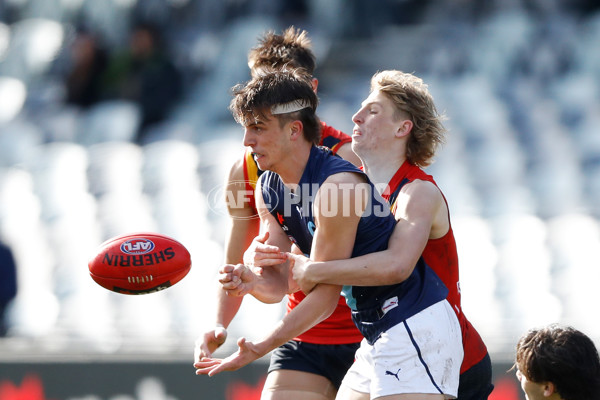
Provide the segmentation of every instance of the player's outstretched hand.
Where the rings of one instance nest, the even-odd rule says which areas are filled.
[[[225,341],[227,337],[227,331],[223,326],[218,326],[213,329],[208,330],[196,339],[194,353],[194,362],[198,362],[203,358],[211,357],[213,352],[217,350]]]
[[[265,233],[254,238],[251,244],[245,252],[243,257],[244,265],[254,268],[256,273],[261,273],[263,267],[278,265],[284,263],[286,260],[285,252],[283,252],[276,246],[265,244],[269,237],[269,233],[265,231]]]
[[[312,261],[304,255],[295,254],[291,253],[286,253],[290,263],[289,267],[294,281],[299,288],[301,290],[305,293],[311,292],[316,285],[316,282],[310,280],[309,273],[307,273],[307,268],[311,265]]]
[[[213,376],[224,371],[233,371],[237,370],[261,357],[256,345],[251,342],[247,342],[245,338],[240,338],[237,343],[239,348],[235,353],[224,359],[204,358],[194,364],[197,375],[206,375]]]
[[[222,289],[226,291],[227,295],[234,296],[244,296],[252,291],[256,282],[256,276],[253,271],[249,268],[242,264],[233,265],[227,264],[222,267],[219,271],[219,282],[221,283]]]

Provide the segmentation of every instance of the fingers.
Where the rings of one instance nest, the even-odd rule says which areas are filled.
[[[226,340],[227,336],[227,330],[221,326],[217,326],[214,330],[208,331],[198,338],[195,343],[194,354],[194,362],[197,362],[203,358],[208,358],[212,357],[212,353],[218,349]]]
[[[195,375],[207,375],[212,376],[211,373],[215,368],[221,364],[222,360],[221,359],[203,358],[194,364],[195,369],[196,367]]]
[[[268,240],[269,236],[269,233],[270,232],[266,231],[262,234],[257,236],[252,240],[260,243],[264,243]]]
[[[211,352],[206,342],[201,342],[197,348],[197,353],[194,358],[196,362],[203,358],[207,357],[211,357]]]
[[[286,253],[279,250],[279,248],[275,247],[275,250],[269,249],[257,249],[254,255],[253,265],[257,267],[262,267],[278,265],[283,263],[287,260]]]
[[[198,369],[207,368],[216,365],[220,364],[222,361],[222,359],[215,359],[207,357],[203,357],[199,362],[194,363],[194,367]]]
[[[218,280],[221,284],[225,290],[235,290],[239,285],[242,281],[241,276],[243,272],[246,267],[241,264],[234,266],[230,264],[223,266],[219,272]]]
[[[217,327],[215,330],[215,336],[216,342],[220,345],[224,343],[227,337],[227,330],[223,327]]]
[[[249,292],[244,284],[240,285],[234,289],[225,290],[227,296],[237,297],[241,297],[244,296],[249,293]]]
[[[229,370],[229,369],[225,367],[226,365],[225,363],[221,363],[211,368],[213,369],[211,369],[208,373],[208,376],[211,377],[221,372]]]
[[[287,252],[289,253],[285,253],[288,261],[289,261],[290,265],[289,264],[290,269],[294,271],[295,274],[299,271],[303,270],[307,267],[310,262],[310,261],[306,256],[292,253]]]
[[[286,253],[287,258],[289,262],[289,269],[295,276],[302,270],[304,263],[304,256],[299,255],[291,253]]]
[[[286,258],[289,262],[289,267],[292,268],[294,267],[295,263],[296,260],[298,256],[292,253],[288,252],[286,253],[284,253],[286,257]]]
[[[202,358],[206,356],[205,351],[200,343],[196,343],[194,350],[194,360],[193,358],[194,363],[199,361]]]
[[[243,256],[244,264],[251,266],[268,266],[281,264],[285,259],[283,254],[277,246],[266,244],[266,242],[269,237],[269,233],[265,231],[262,235],[255,237],[251,245],[245,252]]]
[[[254,251],[257,253],[281,253],[281,251],[279,247],[272,245],[260,243],[261,244],[256,244]]]
[[[224,290],[236,290],[241,283],[242,283],[241,279],[237,276],[234,276],[228,274],[224,276],[219,278],[219,282]]]
[[[224,264],[219,271],[219,273],[230,273],[234,271],[235,267],[235,265],[229,264]]]
[[[193,365],[196,369],[195,374],[198,375],[207,375],[211,377],[221,372],[229,370],[234,370],[227,367],[227,363],[224,362],[224,360],[216,359],[212,359],[206,358]]]
[[[307,257],[303,254],[299,254],[292,252],[286,252],[282,254],[284,254],[288,260],[295,262],[302,263],[304,263],[311,260]]]
[[[225,290],[227,295],[230,296],[244,296],[250,292],[249,288],[250,286],[242,282],[230,282],[232,283],[222,285],[222,289]]]
[[[235,274],[234,273],[235,267],[232,265],[227,264],[222,267],[221,268],[218,272],[218,280],[220,283],[224,283],[231,282],[234,278]]]
[[[237,342],[239,348],[237,352],[224,359],[203,358],[194,364],[197,375],[204,375],[213,376],[224,371],[234,371],[246,365],[259,358],[260,354],[257,352],[256,345],[251,342],[247,342],[245,338],[240,338]]]
[[[222,267],[218,280],[221,285],[221,287],[229,296],[243,296],[251,292],[256,275],[247,267],[243,264],[239,264],[235,266]]]
[[[197,359],[205,357],[210,358],[213,352],[217,350],[226,340],[227,336],[227,330],[222,326],[217,327],[211,332],[206,335],[207,339],[201,344],[201,357]]]
[[[195,363],[194,366],[196,368],[195,375],[204,375],[213,376],[223,371],[232,370],[238,369],[229,367],[230,362],[226,361],[229,359],[220,359],[206,358],[202,358],[200,361]]]
[[[306,267],[310,264],[310,260],[306,256],[297,254],[290,253],[286,253],[288,258],[289,262],[290,277],[292,278],[292,282],[288,282],[288,286],[291,288],[293,287],[301,290],[305,293],[308,293],[312,291],[316,285],[316,282],[311,281],[307,275]]]

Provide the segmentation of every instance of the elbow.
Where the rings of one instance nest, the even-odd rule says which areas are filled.
[[[267,304],[274,304],[279,303],[283,300],[284,296],[283,294],[275,293],[264,294],[258,293],[252,293],[253,298],[254,297],[261,302]]]
[[[270,304],[277,304],[281,302],[283,300],[284,296],[283,295],[281,296],[274,296],[266,300],[265,303]]]

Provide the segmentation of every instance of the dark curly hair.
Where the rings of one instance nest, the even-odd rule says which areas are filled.
[[[248,55],[248,63],[253,77],[260,69],[277,69],[287,66],[295,68],[303,68],[306,72],[312,76],[316,67],[316,58],[312,50],[312,45],[310,40],[306,31],[297,29],[292,25],[279,35],[272,31],[267,32],[264,36],[259,39],[259,44],[255,47],[251,49]]]
[[[554,324],[540,329],[532,329],[519,339],[516,349],[516,358],[515,367],[530,381],[538,383],[545,382],[552,382],[561,398],[565,400],[600,400],[600,361],[597,349],[591,339],[581,332],[571,327]]]
[[[311,77],[301,68],[284,68],[277,70],[264,70],[245,84],[238,84],[232,88],[233,98],[229,107],[236,122],[244,126],[254,123],[258,119],[269,119],[273,117],[277,118],[281,126],[292,120],[300,120],[303,125],[303,133],[306,140],[315,144],[319,143],[321,132],[321,125],[316,113],[318,102],[317,94],[313,91],[310,81]],[[282,114],[272,115],[270,109],[274,106],[293,102],[300,100],[309,106],[298,111]]]

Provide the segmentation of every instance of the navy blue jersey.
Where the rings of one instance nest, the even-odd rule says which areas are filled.
[[[352,258],[358,256],[387,249],[388,242],[396,223],[387,203],[378,193],[362,171],[324,148],[313,147],[307,164],[297,187],[293,192],[285,185],[276,173],[267,170],[261,177],[262,194],[266,206],[293,243],[297,245],[304,254],[310,254],[315,227],[313,212],[314,199],[319,189],[329,176],[343,172],[354,172],[364,175],[370,192],[369,202],[359,221],[353,249]],[[372,287],[352,286],[344,286],[343,293],[352,312],[353,319],[359,330],[370,342],[374,342],[382,332],[433,304],[446,298],[447,290],[445,286],[421,259],[408,279],[399,284]]]

